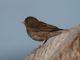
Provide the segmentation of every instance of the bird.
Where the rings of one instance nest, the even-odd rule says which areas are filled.
[[[43,22],[36,18],[32,16],[29,16],[26,18],[25,19],[23,22],[24,26],[25,24],[27,34],[34,40],[37,41],[43,41],[43,46],[45,44],[48,39],[55,36],[60,34],[60,32],[57,32],[65,29],[61,29],[53,25],[45,23],[46,22]]]

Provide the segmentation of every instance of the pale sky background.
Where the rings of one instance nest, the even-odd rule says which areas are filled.
[[[39,19],[40,20],[45,22],[49,24],[55,25],[61,28],[67,28],[65,29],[73,27],[79,24],[80,24],[80,0],[0,0],[0,60],[24,60],[27,54],[29,54],[32,50],[32,49],[36,48],[36,47],[38,44],[39,43],[35,41],[30,38],[26,33],[25,28],[23,24],[21,24],[21,20],[22,21],[28,16],[33,16]]]

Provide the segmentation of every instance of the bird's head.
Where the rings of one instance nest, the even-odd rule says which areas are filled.
[[[25,19],[23,23],[26,27],[31,27],[35,25],[38,21],[39,20],[34,17],[30,16],[26,18]]]

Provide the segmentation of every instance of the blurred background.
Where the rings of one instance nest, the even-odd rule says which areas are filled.
[[[27,55],[39,45],[39,42],[37,42],[31,39],[26,33],[26,31],[24,25],[20,22],[24,21],[25,18],[29,16],[33,16],[40,20],[49,24],[56,25],[58,27],[66,29],[73,27],[79,24],[80,24],[80,0],[0,0],[0,60],[24,60],[26,56]]]

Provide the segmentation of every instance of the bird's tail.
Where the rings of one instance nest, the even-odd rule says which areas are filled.
[[[64,29],[58,28],[58,30],[66,30]]]

